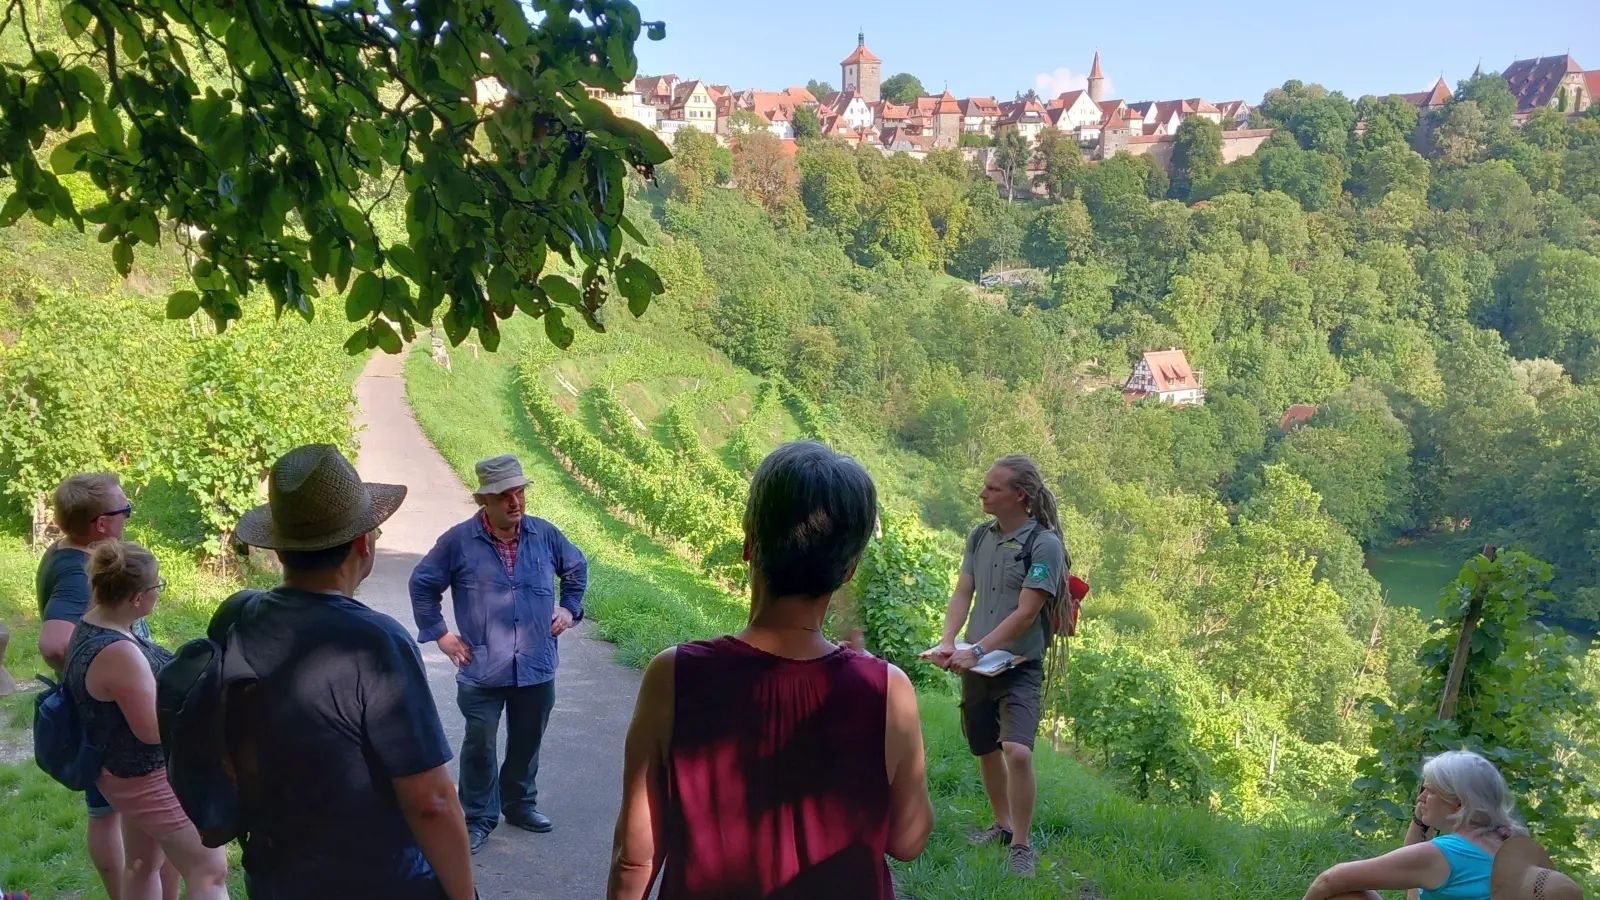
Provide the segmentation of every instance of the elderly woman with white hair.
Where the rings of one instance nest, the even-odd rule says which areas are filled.
[[[1379,857],[1337,864],[1317,877],[1303,900],[1380,900],[1379,890],[1419,890],[1419,900],[1490,900],[1490,875],[1495,854],[1505,841],[1528,833],[1512,816],[1515,803],[1500,772],[1484,757],[1468,751],[1450,751],[1430,758],[1423,767],[1423,784],[1403,846]],[[1436,835],[1427,840],[1430,828]]]

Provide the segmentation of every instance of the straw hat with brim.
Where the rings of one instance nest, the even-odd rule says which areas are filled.
[[[1582,900],[1583,892],[1580,886],[1569,877],[1553,869],[1550,858],[1542,847],[1530,837],[1515,837],[1504,842],[1494,856],[1490,882],[1491,900]]]
[[[241,518],[235,532],[238,541],[262,549],[312,551],[335,548],[375,529],[398,509],[407,493],[406,486],[363,482],[350,462],[331,444],[302,445],[286,454],[271,467],[268,482],[268,503],[250,510]]]

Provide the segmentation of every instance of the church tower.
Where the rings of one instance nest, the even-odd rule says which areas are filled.
[[[1099,54],[1096,49],[1094,56],[1091,70],[1087,79],[1087,93],[1090,100],[1098,105],[1103,99],[1102,95],[1104,78],[1101,67]]]
[[[857,92],[867,104],[874,104],[880,101],[881,60],[865,47],[864,32],[858,32],[858,45],[854,53],[841,62],[841,90],[846,93]]]

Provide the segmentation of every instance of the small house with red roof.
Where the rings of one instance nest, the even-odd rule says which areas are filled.
[[[1040,132],[1052,124],[1044,106],[1037,101],[1029,99],[1022,99],[1000,103],[1001,117],[995,127],[996,134],[1002,134],[1014,130],[1019,132],[1030,141],[1036,140]]]
[[[1066,91],[1048,103],[1047,110],[1052,125],[1064,132],[1077,133],[1084,128],[1097,129],[1105,117],[1099,105],[1090,98],[1086,90]]]
[[[971,134],[991,135],[1001,116],[1001,112],[998,104],[993,97],[971,97],[958,101],[962,117],[962,132]]]
[[[872,104],[859,94],[853,91],[837,91],[828,95],[821,101],[818,111],[822,118],[839,118],[854,129],[871,129],[874,124],[874,114]]]
[[[1254,107],[1242,100],[1231,100],[1217,103],[1216,107],[1221,115],[1221,124],[1224,131],[1247,129]]]
[[[1279,431],[1288,432],[1302,427],[1317,414],[1319,407],[1315,405],[1295,403],[1283,415],[1280,422]]]
[[[1190,366],[1183,351],[1175,347],[1166,350],[1150,351],[1143,354],[1123,388],[1124,397],[1131,402],[1153,396],[1158,403],[1184,406],[1204,404],[1205,393],[1200,377]]]

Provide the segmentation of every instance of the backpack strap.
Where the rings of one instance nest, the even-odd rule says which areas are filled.
[[[207,629],[207,638],[225,647],[229,644],[229,632],[241,617],[245,604],[264,593],[258,590],[245,589],[235,593],[222,602],[214,613]]]

